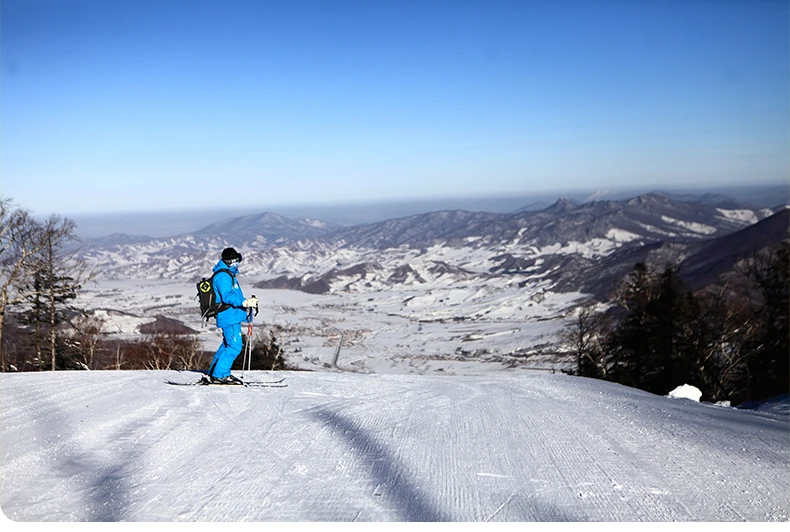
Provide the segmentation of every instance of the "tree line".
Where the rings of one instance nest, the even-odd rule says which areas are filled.
[[[790,310],[790,238],[775,248],[767,248],[739,261],[727,280],[694,292],[688,288],[675,265],[667,265],[663,271],[652,271],[643,262],[635,265],[608,308],[591,305],[580,308],[564,331],[564,339],[575,355],[574,374],[612,381],[662,395],[683,384],[694,385],[703,392],[703,400],[741,402],[768,398],[787,393],[790,386],[788,314]]]
[[[158,330],[147,334],[141,333],[135,340],[121,340],[112,338],[103,319],[90,310],[76,307],[75,302],[80,291],[95,275],[77,255],[79,243],[72,220],[56,215],[42,221],[37,219],[28,211],[13,204],[10,199],[0,197],[0,371],[22,371],[100,369],[207,369],[214,352],[203,350],[197,334],[184,334],[180,331]],[[251,348],[251,369],[285,369],[285,360],[274,330],[257,330]]]

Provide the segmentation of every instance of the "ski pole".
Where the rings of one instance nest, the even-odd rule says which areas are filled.
[[[245,366],[248,371],[251,371],[251,358],[252,344],[253,324],[254,316],[258,314],[258,308],[256,305],[254,314],[253,316],[253,309],[249,307],[247,322],[248,320],[247,338],[246,347],[242,365],[242,371],[241,378],[244,379]],[[255,298],[255,294],[250,297]]]
[[[241,378],[244,379],[244,375],[245,369],[249,371],[251,370],[251,348],[253,328],[253,318],[252,307],[248,311],[248,320],[247,337],[246,348],[242,366],[242,373]]]

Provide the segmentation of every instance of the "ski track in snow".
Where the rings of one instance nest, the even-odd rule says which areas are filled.
[[[164,385],[164,378],[192,380],[193,374],[168,371],[106,371],[9,374],[0,376],[2,403],[2,511],[15,521],[778,521],[788,520],[788,419],[783,417],[660,397],[614,384],[560,375],[461,377],[284,372],[288,388],[182,387]],[[254,380],[268,376],[263,372],[252,372]]]

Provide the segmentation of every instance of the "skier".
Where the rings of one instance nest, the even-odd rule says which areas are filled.
[[[218,349],[208,371],[208,378],[213,383],[231,383],[240,381],[231,375],[230,370],[233,363],[242,350],[242,334],[241,324],[251,319],[251,314],[248,309],[257,309],[258,302],[254,295],[246,300],[236,279],[238,272],[238,265],[242,260],[242,255],[233,248],[225,248],[222,253],[220,261],[214,266],[213,271],[224,270],[230,270],[217,274],[214,278],[214,285],[217,301],[222,303],[225,308],[216,315],[216,326],[222,330],[223,336],[223,342]]]

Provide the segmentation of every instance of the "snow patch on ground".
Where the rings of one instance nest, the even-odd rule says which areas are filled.
[[[641,236],[624,230],[620,229],[613,228],[608,231],[606,237],[616,242],[620,242],[624,243],[633,241],[642,238]]]
[[[717,230],[716,228],[708,225],[694,222],[688,222],[676,219],[663,215],[661,217],[663,221],[699,234],[710,235],[714,234]]]
[[[718,208],[717,209],[724,219],[731,220],[744,223],[746,225],[756,224],[759,220],[754,211],[746,209],[730,210]]]
[[[653,233],[667,236],[671,237],[675,237],[679,236],[676,233],[665,231],[648,224],[639,223],[640,226]]]
[[[564,243],[557,243],[542,247],[538,250],[537,255],[566,255],[577,254],[585,258],[594,258],[608,255],[618,248],[620,243],[628,241],[626,240],[619,241],[612,237],[607,237],[612,239],[593,238],[586,242],[571,241]],[[623,231],[622,234],[617,233],[618,236],[623,236],[627,238],[628,233]],[[610,230],[611,233],[616,230]]]

